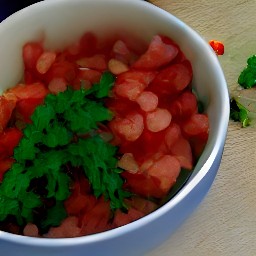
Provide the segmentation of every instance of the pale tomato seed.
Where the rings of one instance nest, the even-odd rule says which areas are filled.
[[[118,75],[125,72],[129,70],[129,67],[124,63],[116,59],[110,59],[108,63],[108,68],[110,72],[116,75]]]
[[[146,116],[146,122],[148,130],[152,131],[153,132],[157,132],[161,131],[165,129],[170,125],[172,118],[172,116],[170,112],[166,109],[157,108],[156,110],[152,112],[148,112]]]
[[[141,109],[146,112],[154,111],[157,107],[158,103],[158,96],[152,92],[148,91],[144,91],[137,97],[136,101],[140,106]]]
[[[56,54],[55,52],[47,51],[41,54],[37,61],[36,66],[37,71],[41,74],[45,74],[50,68],[54,62],[56,58]]]

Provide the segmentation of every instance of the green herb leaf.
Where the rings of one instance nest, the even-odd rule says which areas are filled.
[[[251,121],[248,115],[249,111],[243,105],[239,103],[236,99],[232,98],[230,104],[230,118],[234,121],[240,122],[243,128],[249,126]]]
[[[256,84],[256,56],[254,55],[249,58],[248,57],[247,63],[247,67],[243,70],[239,76],[238,81],[238,82],[242,87],[247,89],[250,88],[254,87]]]
[[[131,195],[122,189],[123,181],[120,175],[121,170],[116,168],[117,162],[115,156],[117,149],[100,138],[97,134],[98,123],[111,120],[112,114],[99,99],[108,96],[114,81],[113,75],[109,73],[104,73],[99,83],[94,86],[89,90],[74,90],[70,88],[56,95],[49,94],[46,98],[44,104],[37,107],[31,117],[33,123],[26,126],[23,132],[23,137],[14,151],[14,157],[16,161],[5,175],[0,188],[0,220],[4,220],[9,215],[15,216],[19,224],[33,221],[36,208],[44,207],[45,201],[52,200],[56,202],[48,211],[44,219],[37,224],[44,228],[59,225],[66,215],[63,203],[70,195],[70,189],[71,178],[67,170],[66,166],[70,164],[74,167],[84,168],[84,172],[91,184],[95,197],[103,196],[110,201],[112,209],[123,208],[127,207],[122,200]]]

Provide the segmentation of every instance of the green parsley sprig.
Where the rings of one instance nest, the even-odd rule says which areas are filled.
[[[35,221],[36,212],[47,208],[45,202],[50,201],[55,203],[46,211],[46,216],[38,223],[40,227],[45,228],[59,225],[66,215],[63,203],[70,195],[71,178],[67,171],[66,165],[82,168],[91,185],[93,192],[96,197],[103,195],[106,200],[110,200],[111,209],[125,208],[124,199],[131,195],[122,189],[123,181],[120,175],[121,169],[117,169],[116,147],[106,142],[97,134],[98,124],[112,119],[112,114],[104,105],[100,99],[107,97],[114,82],[114,77],[109,73],[104,73],[99,84],[94,85],[90,90],[83,89],[77,90],[68,89],[56,95],[51,94],[47,96],[43,105],[38,106],[31,117],[32,123],[27,125],[23,132],[24,136],[14,151],[15,162],[6,174],[0,187],[0,221],[4,220],[10,215],[15,216],[19,224]],[[37,188],[40,183],[45,183],[43,189]]]

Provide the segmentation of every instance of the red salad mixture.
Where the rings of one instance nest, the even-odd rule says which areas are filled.
[[[109,230],[130,223],[152,212],[166,201],[182,172],[190,174],[207,141],[209,128],[208,118],[192,90],[191,83],[193,74],[191,64],[175,42],[167,36],[155,35],[148,44],[132,37],[120,35],[101,38],[90,32],[86,32],[78,42],[60,51],[45,49],[42,42],[29,42],[23,46],[24,76],[23,81],[4,92],[0,100],[0,228],[5,231],[22,235],[51,238],[77,237]]]

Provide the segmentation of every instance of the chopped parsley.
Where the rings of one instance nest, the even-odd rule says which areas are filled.
[[[96,197],[104,196],[105,200],[110,200],[111,209],[125,208],[124,199],[131,195],[122,189],[123,180],[119,174],[123,171],[117,168],[116,147],[106,142],[97,134],[98,124],[112,119],[112,114],[104,105],[101,99],[107,97],[114,82],[114,77],[109,73],[104,73],[99,84],[94,85],[90,90],[83,89],[77,90],[68,89],[56,95],[50,94],[45,98],[44,104],[37,107],[31,117],[32,123],[27,125],[23,131],[23,137],[14,151],[15,162],[6,174],[0,187],[0,221],[4,220],[10,215],[15,216],[18,224],[22,224],[35,221],[36,215],[42,208],[47,213],[37,224],[42,228],[59,225],[66,216],[64,202],[70,195],[71,176],[66,167],[81,168],[91,184],[92,191]]]

